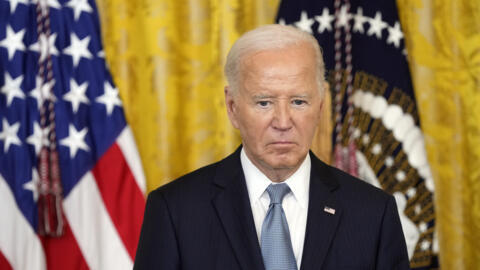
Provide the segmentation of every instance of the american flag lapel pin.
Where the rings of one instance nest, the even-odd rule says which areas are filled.
[[[330,214],[334,215],[335,213],[335,209],[331,208],[332,207],[325,206],[324,209],[324,211]]]

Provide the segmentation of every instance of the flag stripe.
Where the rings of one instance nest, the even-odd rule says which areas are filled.
[[[131,269],[141,228],[145,203],[145,179],[131,131],[126,121],[118,90],[115,86],[105,61],[100,34],[98,13],[94,0],[88,0],[72,5],[65,1],[45,1],[41,8],[32,1],[14,1],[10,3],[0,0],[0,90],[0,197],[0,269],[40,270],[79,269]],[[57,194],[59,184],[63,193],[54,206],[36,202],[39,194]],[[65,230],[57,239],[53,234],[46,236],[37,235],[39,231],[49,233],[51,225],[60,222],[63,214]],[[43,146],[49,148],[50,158],[40,163],[38,155]],[[55,176],[59,170],[61,180]],[[55,142],[57,147],[49,147]],[[62,205],[62,211],[56,207]]]
[[[2,252],[0,250],[0,269],[5,270],[11,270],[13,269],[7,260],[4,256]]]
[[[121,240],[109,215],[106,209],[92,173],[88,172],[73,189],[69,195],[64,201],[64,209],[74,235],[79,245],[90,269],[132,269],[133,262]]]
[[[61,237],[58,238],[54,237],[40,237],[45,251],[47,262],[47,270],[53,270],[76,269],[78,270],[89,269],[87,264],[75,239],[71,230],[68,220],[65,220],[65,234]]]
[[[113,144],[104,154],[97,163],[92,172],[96,181],[107,210],[111,218],[132,259],[134,259],[139,236],[137,232],[139,232],[141,228],[143,217],[143,212],[134,210],[144,208],[145,204],[145,199],[142,192],[138,187],[133,175],[126,161],[122,152],[117,144]]]
[[[146,182],[142,166],[141,161],[135,142],[134,137],[131,130],[128,124],[121,133],[117,139],[117,143],[124,155],[123,155],[126,160],[137,183],[138,188],[141,190],[142,194],[146,194]]]
[[[0,174],[0,199],[1,197],[0,210],[1,215],[0,222],[0,250],[3,254],[13,269],[41,270],[46,269],[45,258],[44,252],[40,241],[35,232],[23,215],[21,211],[19,210],[13,195],[4,178]]]

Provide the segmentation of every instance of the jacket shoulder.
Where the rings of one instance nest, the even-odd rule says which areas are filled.
[[[182,197],[197,194],[201,191],[202,187],[204,188],[210,184],[215,175],[220,162],[217,162],[200,168],[195,170],[180,177],[170,182],[159,187],[151,192],[148,196],[157,196],[161,195],[167,198],[175,197],[180,196]]]
[[[336,190],[340,194],[339,196],[344,200],[350,201],[353,204],[359,203],[364,204],[384,204],[393,197],[383,190],[368,183],[341,170],[326,164],[315,158],[312,165],[317,166],[322,175],[320,176],[325,183]]]
[[[223,159],[217,162],[202,167],[184,175],[162,186],[151,192],[154,194],[158,193],[164,195],[181,193],[183,195],[192,195],[189,193],[199,194],[203,191],[202,188],[210,188],[215,179],[219,177],[224,178],[228,178],[232,172],[239,170],[241,166],[240,159],[240,154],[241,146],[236,151]]]

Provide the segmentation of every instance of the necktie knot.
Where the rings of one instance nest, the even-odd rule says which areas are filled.
[[[266,189],[270,197],[270,204],[281,204],[283,200],[284,196],[290,192],[290,189],[288,185],[284,183],[280,183],[282,184],[270,184]]]

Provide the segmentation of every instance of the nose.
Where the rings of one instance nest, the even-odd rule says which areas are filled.
[[[292,128],[292,120],[291,109],[289,105],[289,103],[284,100],[276,104],[275,109],[275,110],[272,124],[273,128],[279,131],[287,131]]]

